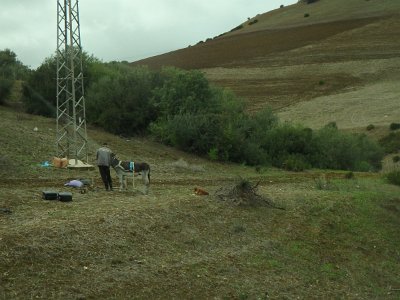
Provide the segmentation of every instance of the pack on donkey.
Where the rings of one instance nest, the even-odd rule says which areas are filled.
[[[116,172],[120,182],[120,190],[127,189],[126,177],[132,177],[133,186],[134,188],[134,178],[135,174],[141,174],[145,188],[144,193],[147,194],[150,183],[150,165],[144,162],[122,161],[118,159],[113,152],[111,155],[111,165]]]

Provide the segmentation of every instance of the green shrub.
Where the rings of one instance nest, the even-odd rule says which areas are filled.
[[[297,156],[297,161],[301,155],[304,162],[308,162],[311,155],[316,149],[313,140],[313,132],[311,129],[300,127],[296,127],[289,124],[282,124],[282,125],[274,127],[265,133],[263,138],[258,142],[261,142],[263,148],[267,153],[270,159],[270,164],[280,168],[291,155]]]
[[[386,180],[391,184],[400,186],[400,171],[398,170],[394,171],[393,171],[386,174]]]
[[[27,81],[28,85],[34,88],[37,93],[44,99],[51,104],[56,107],[57,105],[57,56],[53,55],[44,60],[44,61],[36,70],[32,72]],[[96,73],[96,69],[92,69],[92,64],[100,64],[99,60],[98,60],[92,56],[89,56],[86,52],[82,52],[82,66],[84,77],[84,82],[85,90],[88,90],[91,84],[93,79],[97,80],[101,78],[101,74]],[[35,99],[30,99],[33,101]]]
[[[359,171],[370,171],[379,169],[381,166],[381,161],[383,157],[383,150],[378,144],[371,140],[365,135],[356,135],[340,132],[337,128],[330,126],[325,126],[325,127],[317,131],[314,137],[314,143],[317,148],[312,157],[313,166],[316,167],[326,169],[324,168]]]
[[[396,163],[400,161],[400,156],[397,155],[393,157],[392,160],[395,164]]]
[[[23,84],[22,100],[24,104],[24,108],[27,113],[32,114],[56,118],[56,113],[57,107],[48,101],[40,94],[35,90],[27,84]]]
[[[214,161],[218,160],[218,149],[215,147],[211,148],[208,152],[208,157],[209,159]]]
[[[400,129],[400,123],[391,123],[390,126],[390,130],[395,130]]]
[[[238,26],[234,28],[231,30],[229,31],[232,32],[239,30],[243,28],[243,25],[238,25]]]
[[[366,128],[367,131],[370,131],[376,128],[375,127],[373,124],[369,124]]]
[[[284,161],[283,166],[283,168],[286,170],[298,172],[303,171],[307,169],[311,168],[310,164],[306,162],[305,162],[304,158],[300,155],[291,155]]]
[[[152,96],[152,92],[155,84],[154,74],[144,67],[133,68],[122,64],[110,64],[100,72],[105,72],[97,80],[93,79],[91,84],[86,93],[86,103],[87,121],[101,127],[110,132],[117,134],[131,135],[145,131],[150,123],[156,118],[156,113],[149,100]]]
[[[307,18],[311,15],[309,13],[305,13],[304,16],[304,18]]]
[[[3,105],[6,99],[9,95],[13,84],[13,81],[9,79],[2,77],[0,77],[0,105]]]
[[[157,110],[158,116],[161,118],[167,118],[174,115],[187,113],[192,114],[219,110],[218,104],[213,96],[211,87],[203,74],[199,71],[186,71],[171,67],[162,68],[160,75],[160,81],[158,86],[153,91],[152,104]]]
[[[347,172],[346,172],[344,176],[345,179],[354,179],[355,177],[354,173],[351,171]]]
[[[324,190],[331,191],[338,190],[338,188],[335,184],[331,182],[331,180],[324,175],[314,179],[315,183],[315,186],[317,190]]]
[[[388,135],[379,140],[379,143],[383,148],[386,153],[397,153],[397,152],[400,148],[400,132],[392,132]]]

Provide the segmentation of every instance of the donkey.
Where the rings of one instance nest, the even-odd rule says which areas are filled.
[[[148,190],[150,183],[150,165],[144,162],[137,163],[128,161],[120,161],[113,152],[111,155],[111,165],[116,172],[120,182],[120,190],[127,189],[126,177],[132,177],[133,187],[135,186],[134,182],[134,178],[135,174],[141,174],[145,187],[145,194],[148,194]]]

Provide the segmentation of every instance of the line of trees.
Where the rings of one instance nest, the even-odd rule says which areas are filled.
[[[132,67],[125,63],[103,63],[97,59],[84,53],[84,68],[86,92],[86,105],[87,121],[112,133],[130,136],[137,134],[146,134],[163,143],[213,160],[243,163],[249,165],[270,165],[297,171],[309,168],[324,168],[367,171],[379,169],[383,153],[380,146],[363,135],[356,135],[344,133],[338,130],[334,123],[317,130],[313,130],[297,125],[281,123],[271,109],[267,108],[252,115],[246,114],[244,102],[229,91],[211,85],[200,71],[187,71],[169,67],[164,68],[160,71],[153,71],[145,67]],[[53,117],[55,112],[56,98],[56,58],[51,56],[27,78],[24,90],[24,99],[26,110],[32,113]]]
[[[25,80],[29,77],[30,72],[29,68],[25,66],[17,59],[17,55],[9,49],[5,49],[0,51],[0,104],[4,104],[7,97],[9,97],[13,85],[16,80]]]

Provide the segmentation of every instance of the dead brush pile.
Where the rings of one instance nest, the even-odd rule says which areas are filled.
[[[224,187],[219,188],[215,193],[216,197],[220,200],[233,205],[249,207],[266,206],[273,208],[284,210],[284,208],[278,206],[273,203],[272,200],[257,193],[259,182],[254,184],[247,180],[242,178],[240,178],[237,183],[232,186]]]

